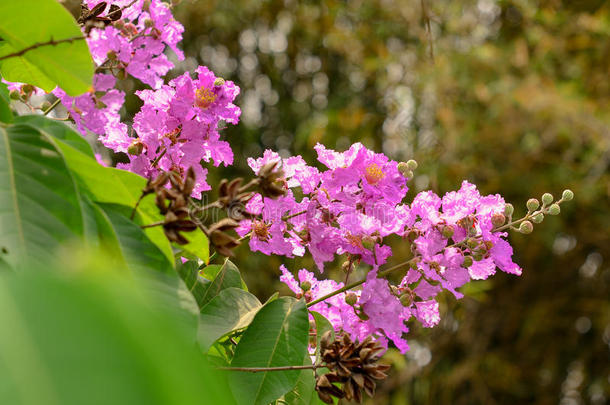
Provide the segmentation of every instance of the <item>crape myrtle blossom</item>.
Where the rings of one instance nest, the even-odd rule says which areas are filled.
[[[238,232],[243,236],[251,231],[250,246],[252,250],[291,257],[309,251],[321,271],[325,262],[333,260],[335,256],[346,254],[351,263],[363,262],[373,266],[359,291],[338,294],[311,307],[327,317],[337,331],[343,331],[359,341],[372,334],[384,345],[390,340],[402,353],[409,348],[404,336],[408,331],[407,322],[413,319],[425,327],[433,327],[440,322],[439,306],[435,298],[440,291],[447,290],[459,299],[464,295],[458,289],[471,280],[485,279],[494,274],[497,268],[505,272],[520,275],[522,269],[512,261],[512,249],[505,239],[507,233],[495,231],[499,217],[504,222],[505,201],[498,195],[482,196],[474,185],[464,180],[459,190],[450,192],[441,197],[430,191],[420,192],[409,205],[403,202],[407,189],[406,180],[400,165],[355,143],[351,148],[341,154],[317,144],[318,160],[328,168],[322,171],[306,165],[300,157],[283,159],[274,152],[266,151],[261,158],[247,161],[255,174],[266,164],[275,161],[284,174],[285,195],[275,200],[257,195],[246,208],[257,218],[243,222]],[[392,253],[383,238],[393,234],[403,238],[410,244],[414,256],[402,281],[395,287],[379,276],[378,268]],[[299,283],[282,267],[282,280],[298,295],[311,301],[325,296],[330,285],[338,290],[343,284],[327,281],[318,281],[306,269],[298,272]],[[304,195],[299,202],[294,195]],[[354,294],[350,303],[347,294]],[[300,194],[292,191],[301,187]]]

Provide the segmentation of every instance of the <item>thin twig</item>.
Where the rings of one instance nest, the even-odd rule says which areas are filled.
[[[165,225],[165,221],[162,221],[154,223],[145,225],[141,225],[140,228],[145,229],[143,228],[148,228],[153,227]]]
[[[30,51],[41,47],[48,46],[55,46],[62,43],[70,43],[77,40],[82,40],[86,38],[82,36],[77,37],[73,37],[60,40],[56,40],[52,39],[48,41],[44,42],[36,43],[30,46],[15,52],[6,55],[0,56],[0,60],[8,59],[9,58],[21,56],[26,53]]]
[[[289,366],[267,367],[219,367],[216,369],[221,370],[230,371],[255,372],[280,371],[311,369],[315,369],[319,367],[318,365],[302,365],[300,366]]]
[[[50,107],[43,112],[43,115],[48,115],[61,101],[62,100],[58,98],[54,103],[50,105]]]

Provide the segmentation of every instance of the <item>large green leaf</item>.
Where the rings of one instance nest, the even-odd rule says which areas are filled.
[[[324,334],[330,330],[332,338],[334,341],[335,335],[334,328],[328,319],[319,313],[315,311],[309,311],[312,316],[313,316],[316,327],[316,356],[318,359],[320,355],[321,339]]]
[[[262,305],[256,297],[248,292],[237,288],[232,287],[223,290],[204,306],[200,311],[198,340],[204,352],[217,340],[228,333],[248,326]]]
[[[229,390],[221,373],[208,368],[187,334],[173,316],[175,310],[163,309],[174,305],[167,300],[164,305],[152,306],[147,293],[133,283],[112,274],[96,274],[86,270],[89,275],[81,274],[75,277],[55,276],[49,273],[28,273],[0,276],[0,324],[5,325],[0,332],[0,403],[15,405],[102,405],[229,404],[233,403]]]
[[[70,95],[75,96],[91,90],[94,71],[94,64],[87,45],[84,39],[52,45],[41,46],[26,52],[19,57],[6,59],[0,65],[0,69],[5,80],[32,83],[50,92],[57,84]],[[79,37],[83,37],[80,28],[68,11],[55,0],[21,0],[17,1],[0,1],[0,35],[5,42],[0,49],[0,57],[23,50],[33,45]]]
[[[72,171],[82,190],[88,194],[91,200],[97,203],[117,204],[131,207],[135,207],[147,180],[136,174],[122,170],[102,166],[95,160],[91,148],[83,137],[75,133],[65,125],[42,117],[27,116],[17,118],[16,123],[29,126],[47,137],[61,152],[68,166]],[[139,203],[135,220],[141,224],[148,224],[160,221],[163,218],[155,205],[153,196],[148,196]],[[159,247],[168,259],[173,262],[173,254],[169,242],[160,227],[146,228],[145,232],[152,241]]]
[[[284,402],[290,405],[312,405],[317,404],[318,397],[315,390],[315,377],[313,369],[305,369],[301,371],[295,387],[284,396]],[[308,353],[307,353],[303,362],[303,365],[312,365],[311,359]]]
[[[20,267],[26,259],[43,268],[57,253],[57,247],[72,240],[81,240],[84,232],[84,222],[79,192],[77,185],[62,156],[55,146],[44,137],[29,127],[21,125],[0,127],[0,230],[0,246],[9,252],[3,258],[13,267]]]
[[[231,287],[243,289],[243,282],[239,271],[235,265],[227,259],[222,266],[216,265],[206,266],[202,272],[202,276],[196,262],[192,261],[187,262],[178,268],[178,272],[185,283],[187,288],[191,291],[200,308],[204,307],[223,290]]]
[[[297,365],[301,365],[307,350],[309,324],[307,311],[304,301],[295,299],[291,297],[283,297],[269,303],[259,310],[251,324],[246,330],[237,346],[231,365],[235,367],[273,367]],[[234,371],[230,376],[230,385],[238,404],[266,404],[279,398],[294,387],[300,375],[300,370],[274,371],[252,373]]]

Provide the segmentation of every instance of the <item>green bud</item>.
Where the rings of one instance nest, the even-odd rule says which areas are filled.
[[[150,28],[154,26],[154,22],[150,19],[145,19],[144,23],[145,27]]]
[[[403,293],[399,298],[400,301],[403,306],[408,307],[410,306],[412,302],[412,298],[410,293]]]
[[[542,223],[544,219],[544,215],[543,213],[539,213],[532,217],[532,221],[537,224]]]
[[[521,233],[526,234],[530,234],[533,230],[533,224],[529,221],[524,221],[520,224],[519,231]]]
[[[413,171],[417,169],[418,168],[418,164],[416,160],[411,159],[406,162],[409,169]]]
[[[567,189],[563,191],[562,195],[562,199],[565,201],[570,201],[574,198],[574,194],[571,190]]]
[[[479,252],[475,252],[472,256],[472,258],[476,261],[481,261],[483,258],[483,254]]]
[[[300,282],[300,286],[304,293],[310,290],[311,288],[311,283],[309,281],[305,281],[301,283]]]
[[[514,212],[514,208],[512,204],[508,203],[505,206],[504,215],[508,217],[512,215]]]
[[[21,87],[22,92],[28,94],[28,97],[34,90],[34,86],[33,86],[29,84],[26,84]]]
[[[558,215],[560,212],[560,207],[557,203],[553,204],[549,207],[548,212],[551,215]]]
[[[414,172],[410,170],[407,171],[403,174],[405,178],[410,179],[412,179],[414,176]]]
[[[465,256],[463,261],[462,266],[466,268],[470,267],[473,263],[473,260],[471,256]]]
[[[475,238],[469,238],[466,243],[469,248],[472,249],[476,248],[479,244],[478,240]]]
[[[351,292],[350,292],[345,295],[345,301],[348,305],[352,306],[356,304],[358,299],[357,295],[355,293]]]
[[[106,56],[108,60],[115,60],[117,58],[117,54],[116,52],[111,50],[112,51],[108,51]]]
[[[551,193],[544,193],[542,196],[542,201],[545,206],[550,204],[552,203],[554,199]]]
[[[136,139],[132,142],[128,148],[127,152],[131,155],[138,156],[143,152],[144,144],[140,141]]]
[[[214,86],[219,87],[224,85],[225,84],[225,80],[223,78],[219,77],[217,77],[214,82]]]
[[[405,162],[400,162],[399,164],[398,162],[397,168],[402,175],[405,176],[405,171],[406,173],[409,169],[410,171],[408,164]]]
[[[364,236],[362,239],[362,244],[365,249],[373,251],[375,244],[375,239],[369,236]]]
[[[20,94],[18,90],[11,90],[9,93],[9,95],[10,99],[15,100],[19,100],[20,98]]]
[[[529,199],[526,204],[528,210],[530,211],[534,211],[538,209],[540,205],[539,201],[537,199],[533,198],[531,199]]]
[[[442,236],[447,239],[451,238],[453,236],[454,232],[454,230],[452,226],[447,225],[442,228]]]
[[[491,221],[494,227],[499,227],[503,225],[504,225],[506,219],[504,215],[500,213],[496,213],[492,215]]]

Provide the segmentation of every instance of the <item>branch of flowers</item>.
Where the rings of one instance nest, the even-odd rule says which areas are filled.
[[[44,42],[36,43],[28,47],[24,48],[20,50],[6,55],[0,56],[0,61],[2,60],[20,56],[30,51],[41,47],[48,46],[55,46],[62,43],[70,43],[74,41],[79,40],[86,39],[82,36],[77,37],[73,37],[60,40],[55,40],[51,38],[49,41]]]
[[[47,115],[61,102],[61,98],[60,100],[59,98],[52,103],[43,113],[43,115]]]
[[[254,372],[281,371],[294,370],[314,369],[314,370],[320,367],[319,365],[301,365],[299,366],[289,366],[267,367],[218,367],[217,370],[231,371]]]

